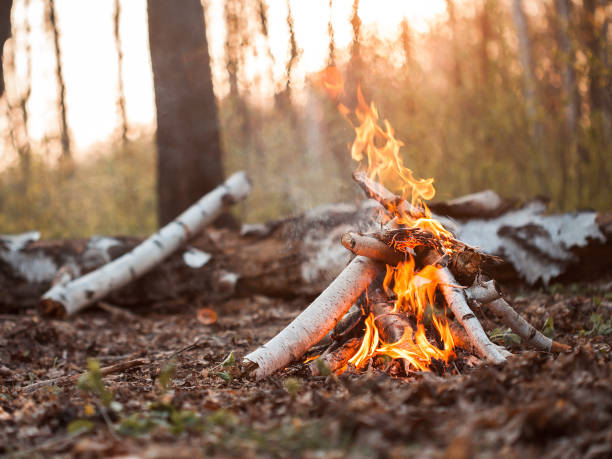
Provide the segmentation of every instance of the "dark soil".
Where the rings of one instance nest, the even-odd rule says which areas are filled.
[[[101,457],[118,456],[190,458],[206,456],[283,457],[576,457],[612,457],[612,327],[612,283],[599,282],[595,285],[575,285],[539,291],[514,291],[511,296],[517,309],[541,330],[551,316],[556,340],[573,345],[573,351],[560,355],[529,351],[514,343],[509,346],[517,355],[501,368],[479,364],[443,374],[426,373],[395,379],[377,371],[313,378],[304,364],[297,364],[259,383],[240,376],[237,364],[218,365],[233,351],[239,363],[240,357],[274,335],[309,303],[307,299],[290,301],[258,297],[239,299],[216,305],[168,304],[128,311],[94,308],[66,321],[41,319],[35,311],[0,316],[0,453],[13,457]],[[92,357],[104,366],[143,357],[145,364],[103,378],[115,401],[105,408],[103,390],[84,390],[62,376],[84,373]],[[219,316],[213,325],[204,325],[196,319],[199,307],[211,306]],[[31,393],[23,389],[30,384],[53,378],[61,378]]]

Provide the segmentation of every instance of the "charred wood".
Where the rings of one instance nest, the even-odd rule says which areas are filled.
[[[309,363],[309,367],[313,376],[320,376],[324,369],[333,373],[341,369],[346,366],[349,360],[357,351],[361,343],[361,338],[352,338],[332,350],[331,346],[318,358]]]

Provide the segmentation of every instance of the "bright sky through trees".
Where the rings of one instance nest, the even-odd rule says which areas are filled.
[[[113,39],[113,2],[109,0],[56,0],[66,91],[68,121],[76,153],[111,136],[119,122],[116,103],[117,79],[117,61]],[[29,127],[30,136],[35,140],[54,135],[57,129],[57,111],[53,95],[57,93],[52,44],[46,20],[45,0],[30,0],[27,11],[22,0],[16,0],[13,12],[13,45],[16,51],[15,61],[17,76],[9,86],[18,94],[26,72],[25,47],[29,39],[32,51],[32,92],[29,103],[30,118]],[[124,56],[124,80],[127,114],[133,136],[141,129],[150,127],[154,119],[154,106],[147,31],[146,0],[122,0],[120,30]],[[302,52],[294,73],[298,88],[306,73],[316,71],[325,66],[329,40],[327,30],[330,13],[328,0],[292,0],[291,4],[298,45]],[[400,22],[405,17],[417,33],[427,30],[428,22],[445,11],[445,0],[361,0],[360,14],[365,28],[375,28],[381,36],[389,38],[397,35]],[[217,95],[221,96],[227,91],[224,56],[225,26],[222,0],[205,1],[210,48]],[[274,77],[278,81],[282,79],[288,48],[285,1],[268,2],[271,51],[275,58]],[[247,54],[246,75],[259,93],[253,97],[268,97],[274,90],[274,84],[269,81],[269,58],[257,48],[264,42],[256,38]],[[332,16],[336,45],[340,52],[349,45],[352,38],[350,20],[352,1],[334,1]],[[25,31],[26,16],[32,29],[28,37]],[[248,26],[256,31],[259,25],[255,23]]]

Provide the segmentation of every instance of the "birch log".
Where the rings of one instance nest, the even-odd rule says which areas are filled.
[[[478,353],[489,362],[496,364],[505,363],[508,352],[500,348],[490,341],[479,321],[473,313],[467,303],[463,289],[456,287],[457,283],[451,272],[446,268],[440,268],[438,274],[441,291],[449,307],[457,319],[465,329],[472,344]]]
[[[354,181],[362,188],[366,195],[380,203],[384,208],[395,216],[399,214],[409,215],[411,218],[416,219],[426,217],[427,215],[424,209],[414,206],[407,201],[391,192],[381,184],[368,178],[364,172],[354,172],[353,177]],[[437,220],[449,231],[454,234],[457,234],[459,228],[451,219],[431,213],[431,217]]]
[[[189,239],[198,233],[218,216],[224,208],[245,198],[249,194],[251,187],[250,180],[244,172],[238,172],[229,177],[226,182],[207,194],[171,222],[126,254],[90,273],[66,283],[57,284],[44,294],[40,302],[41,311],[50,314],[64,316],[74,314],[110,293],[143,275],[169,256]]]
[[[398,253],[385,243],[371,236],[353,232],[347,232],[342,235],[341,242],[343,246],[355,254],[363,256],[383,262],[389,265],[395,266],[405,258],[403,255]]]
[[[365,257],[357,256],[351,262],[333,282],[298,316],[284,329],[268,342],[246,356],[243,363],[247,371],[252,371],[257,379],[265,377],[277,370],[298,359],[311,347],[318,342],[330,332],[359,296],[377,276],[384,272],[385,265]]]
[[[498,287],[494,280],[484,282],[480,282],[476,281],[471,287],[466,290],[467,297],[482,304],[496,315],[519,336],[537,349],[549,352],[561,352],[569,350],[570,347],[545,336],[534,327],[517,312],[509,303],[504,300]]]

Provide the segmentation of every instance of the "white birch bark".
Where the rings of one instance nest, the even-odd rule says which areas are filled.
[[[327,335],[349,309],[359,296],[377,276],[383,272],[385,268],[383,264],[365,257],[357,256],[340,274],[311,304],[284,329],[268,342],[246,356],[243,363],[247,369],[252,369],[257,379],[265,377],[277,370],[298,359],[311,347]]]
[[[504,324],[511,328],[517,335],[537,349],[549,352],[558,352],[569,350],[569,346],[555,341],[545,336],[534,327],[526,320],[508,303],[501,296],[501,294],[494,280],[482,283],[477,282],[471,287],[467,289],[466,294],[468,298],[477,301],[490,310],[502,320]]]
[[[396,252],[389,246],[383,242],[373,237],[353,232],[347,232],[342,235],[341,240],[343,246],[355,254],[383,262],[389,265],[395,266],[405,258],[402,255]]]
[[[72,281],[55,285],[40,298],[42,310],[61,315],[70,315],[84,308],[146,273],[184,244],[189,239],[198,233],[218,216],[224,208],[245,198],[251,190],[250,180],[244,172],[238,172],[229,177],[226,182],[210,192],[172,221],[129,252],[102,267]]]
[[[500,364],[505,362],[509,352],[491,342],[479,321],[472,311],[467,303],[463,289],[457,287],[457,282],[451,272],[446,268],[442,268],[438,270],[439,286],[449,307],[459,322],[465,329],[471,343],[478,353],[489,362],[496,364]]]

